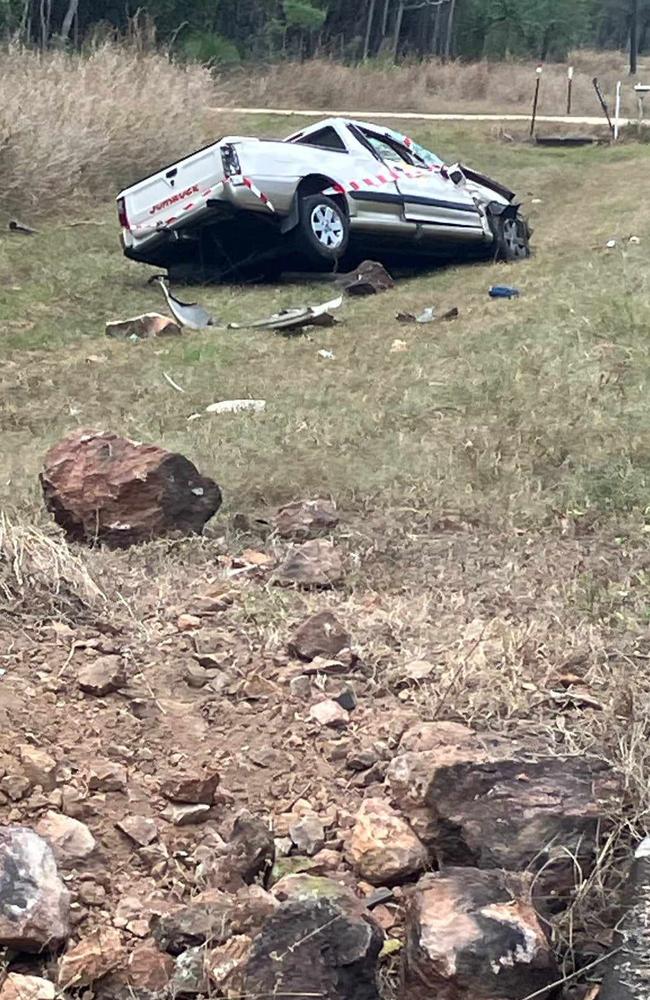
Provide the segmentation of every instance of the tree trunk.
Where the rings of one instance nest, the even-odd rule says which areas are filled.
[[[385,39],[388,31],[388,23],[390,10],[390,6],[391,0],[384,0],[384,4],[382,22],[382,41]]]
[[[453,34],[456,4],[456,0],[450,0],[448,15],[444,54],[445,60],[449,60],[452,50]]]
[[[434,56],[437,56],[441,54],[441,48],[440,41],[442,18],[442,5],[437,5],[435,8],[433,37],[431,50]]]
[[[405,0],[399,0],[394,31],[393,48],[393,56],[395,62],[398,56],[400,39],[405,5]]]
[[[69,0],[69,5],[62,23],[60,35],[63,40],[67,40],[70,34],[71,29],[78,10],[79,0]]]
[[[363,52],[363,62],[367,61],[369,54],[371,37],[376,5],[376,0],[370,0],[369,4]]]
[[[637,72],[638,42],[638,0],[631,0],[630,38],[630,75],[636,76]]]

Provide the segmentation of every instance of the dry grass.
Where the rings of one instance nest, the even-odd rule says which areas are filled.
[[[314,60],[303,64],[284,62],[253,73],[241,74],[229,92],[229,102],[240,106],[375,111],[393,110],[433,113],[454,111],[469,112],[529,112],[536,80],[534,63],[506,62],[446,63],[436,60],[397,66],[373,63],[361,67],[349,66],[326,60]],[[581,51],[571,54],[570,61],[576,69],[573,92],[573,113],[579,115],[601,115],[601,110],[590,81],[597,75],[604,92],[613,105],[616,80],[623,80],[623,113],[628,116],[636,115],[636,99],[627,75],[624,54]],[[539,113],[564,115],[566,111],[567,64],[550,64],[545,67],[540,94]],[[641,66],[640,78],[647,68]]]
[[[6,212],[46,215],[51,212],[70,213],[76,200],[89,196],[105,200],[127,183],[198,146],[208,139],[202,109],[209,103],[214,83],[208,71],[198,66],[174,66],[163,54],[105,44],[83,57],[53,52],[44,55],[15,47],[3,52],[0,59],[0,169],[3,179],[0,207]]]

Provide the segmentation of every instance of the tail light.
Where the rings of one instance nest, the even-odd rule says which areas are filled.
[[[126,207],[126,203],[124,198],[120,198],[117,202],[118,213],[118,217],[120,225],[122,229],[130,229],[127,213]]]
[[[231,144],[225,144],[221,149],[221,156],[224,173],[226,177],[230,177],[241,174],[241,167],[238,155],[235,146]]]

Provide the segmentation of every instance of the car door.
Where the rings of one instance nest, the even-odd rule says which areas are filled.
[[[445,175],[444,169],[428,166],[413,152],[389,134],[363,127],[362,131],[364,136],[391,171],[403,205],[403,214],[406,221],[418,224],[422,231],[436,237],[447,235],[451,238],[484,239],[484,230],[481,215],[472,196],[467,192],[458,188]]]

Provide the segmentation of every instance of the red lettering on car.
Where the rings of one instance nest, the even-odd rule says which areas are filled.
[[[199,192],[198,184],[193,186],[181,192],[177,193],[152,207],[149,212],[150,215],[156,214],[161,211],[168,208],[195,193]]]

